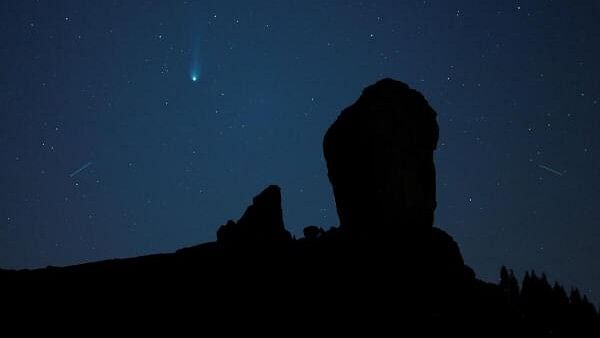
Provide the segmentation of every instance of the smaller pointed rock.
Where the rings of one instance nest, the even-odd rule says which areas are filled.
[[[280,188],[275,185],[270,185],[258,195],[253,198],[253,203],[246,210],[240,219],[236,222],[231,220],[217,230],[217,242],[228,244],[272,243],[285,242],[292,239],[291,234],[285,229],[283,219],[281,204],[281,197]]]

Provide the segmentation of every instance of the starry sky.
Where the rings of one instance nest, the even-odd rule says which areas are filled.
[[[502,263],[521,274],[527,269],[546,272],[549,278],[580,287],[595,300],[600,292],[600,206],[600,113],[600,1],[350,1],[224,1],[41,1],[0,1],[0,267],[18,268],[68,264],[170,251],[214,239],[217,226],[238,218],[254,196],[270,183],[282,186],[285,224],[298,237],[305,225],[333,226],[339,223],[322,153],[322,136],[339,113],[359,96],[362,88],[386,76],[402,80],[423,93],[439,115],[441,137],[436,159],[438,174],[438,206],[435,223],[455,237],[466,260],[482,279],[495,281]]]

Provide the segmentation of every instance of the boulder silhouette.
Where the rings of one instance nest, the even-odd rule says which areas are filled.
[[[433,214],[436,206],[435,189],[435,173],[433,154],[437,144],[439,132],[435,112],[421,94],[404,83],[391,79],[384,79],[366,88],[356,102],[344,110],[326,133],[323,144],[329,179],[332,185],[341,227],[360,232],[388,231],[420,232],[423,239],[433,224]]]
[[[407,328],[427,316],[435,308],[431,324],[440,318],[440,328],[445,320],[460,321],[453,315],[458,314],[477,318],[482,314],[476,309],[499,312],[492,316],[479,318],[482,322],[491,318],[502,318],[501,300],[494,288],[476,280],[473,270],[465,265],[457,243],[445,231],[433,227],[436,204],[436,180],[433,153],[437,146],[439,131],[435,112],[421,94],[404,83],[391,79],[384,79],[365,89],[357,101],[343,111],[326,133],[323,144],[328,173],[334,194],[342,231],[351,236],[353,244],[362,243],[360,248],[352,248],[350,252],[362,252],[361,257],[354,257],[358,262],[365,258],[368,262],[359,267],[379,283],[370,286],[375,294],[399,304]],[[465,303],[465,311],[456,311],[457,303]],[[380,295],[378,287],[386,291]]]

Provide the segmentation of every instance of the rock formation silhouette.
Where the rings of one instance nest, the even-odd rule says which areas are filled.
[[[237,223],[231,220],[217,230],[217,242],[232,245],[242,245],[245,243],[262,243],[263,245],[276,244],[285,244],[292,239],[291,234],[285,229],[283,219],[281,204],[281,195],[279,186],[271,185],[253,199],[253,203],[245,212]]]
[[[433,226],[436,205],[435,172],[433,157],[439,135],[435,112],[420,93],[400,81],[384,79],[366,88],[358,100],[343,111],[326,133],[323,144],[329,178],[333,188],[340,224],[327,230],[315,225],[304,228],[304,238],[294,239],[285,228],[282,213],[280,188],[272,184],[256,197],[238,221],[231,220],[217,230],[217,241],[182,249],[172,253],[105,261],[66,267],[16,271],[0,270],[0,284],[10,291],[4,300],[6,305],[13,295],[17,302],[23,302],[25,295],[57,297],[50,304],[83,297],[92,304],[91,297],[96,294],[95,301],[123,299],[171,302],[175,299],[213,312],[217,309],[226,309],[226,321],[235,326],[243,318],[259,323],[285,322],[288,329],[310,329],[312,333],[355,334],[362,331],[370,335],[397,334],[412,336],[471,336],[500,337],[522,335],[540,337],[599,336],[600,320],[594,306],[575,289],[569,297],[561,285],[550,286],[545,277],[527,273],[521,287],[513,273],[503,267],[499,285],[478,280],[473,270],[465,265],[458,244],[444,231]],[[284,317],[304,317],[309,312],[309,318],[298,323],[287,322]]]
[[[399,81],[384,79],[367,88],[355,103],[343,111],[326,133],[324,141],[324,153],[327,163],[328,173],[333,189],[341,227],[363,232],[387,232],[399,228],[414,235],[420,232],[422,239],[433,224],[433,214],[436,206],[435,187],[435,172],[433,156],[438,140],[438,128],[435,112],[421,94]]]

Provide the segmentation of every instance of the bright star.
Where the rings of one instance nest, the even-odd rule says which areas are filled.
[[[193,75],[191,78],[193,82],[196,82],[197,80],[197,76]]]

